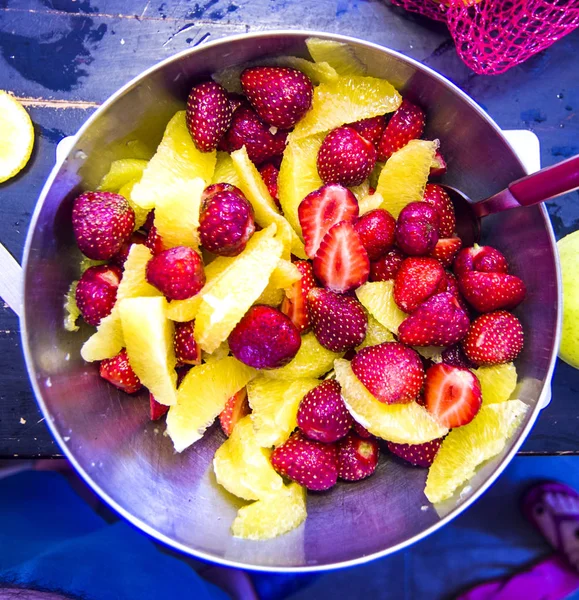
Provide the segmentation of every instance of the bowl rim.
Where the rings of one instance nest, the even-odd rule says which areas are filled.
[[[541,410],[549,401],[551,394],[550,384],[555,366],[561,336],[562,314],[562,287],[561,272],[555,236],[545,205],[539,206],[554,251],[557,289],[557,311],[555,336],[544,384],[526,425],[519,432],[510,449],[479,488],[462,503],[432,525],[415,535],[383,550],[334,563],[304,565],[297,567],[262,565],[253,565],[212,555],[208,552],[193,549],[172,539],[133,515],[105,492],[91,477],[77,461],[58,430],[44,401],[34,367],[29,341],[26,314],[27,278],[33,235],[43,206],[56,177],[76,144],[90,126],[98,119],[105,110],[132,88],[150,75],[172,63],[208,47],[223,45],[250,37],[257,38],[294,37],[298,38],[313,37],[364,46],[370,49],[389,54],[436,79],[474,109],[499,136],[504,145],[512,152],[524,173],[525,167],[494,120],[468,95],[444,76],[418,61],[388,47],[351,36],[304,29],[277,29],[257,32],[229,35],[184,50],[172,55],[141,72],[106,99],[71,138],[71,145],[57,160],[41,191],[28,228],[23,255],[23,292],[24,304],[21,319],[21,339],[26,366],[36,400],[53,437],[84,482],[111,508],[131,524],[162,544],[197,559],[222,566],[258,572],[289,573],[321,572],[357,566],[387,556],[412,545],[438,530],[458,516],[480,498],[502,473],[528,436]]]

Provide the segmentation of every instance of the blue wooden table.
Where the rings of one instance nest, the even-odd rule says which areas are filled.
[[[174,53],[207,41],[232,34],[269,29],[310,29],[352,35],[393,48],[438,70],[467,92],[505,129],[529,128],[535,132],[541,141],[543,165],[548,165],[579,152],[579,30],[522,65],[496,77],[476,76],[458,59],[446,27],[392,7],[388,0],[189,0],[0,0],[0,88],[13,92],[29,110],[36,129],[36,144],[30,164],[18,178],[0,186],[0,239],[16,257],[20,257],[33,208],[41,188],[54,163],[56,143],[65,136],[75,133],[86,118],[114,91],[143,70]],[[61,454],[51,437],[36,406],[23,363],[18,320],[7,307],[0,307],[0,456],[39,457]],[[559,362],[553,380],[553,402],[545,409],[523,449],[523,454],[579,453],[579,372]],[[579,227],[579,193],[575,193],[549,203],[549,211],[558,238]]]

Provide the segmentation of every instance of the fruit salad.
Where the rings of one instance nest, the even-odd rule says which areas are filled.
[[[450,198],[435,180],[448,169],[437,140],[422,139],[427,117],[423,108],[401,95],[387,80],[371,77],[345,44],[309,39],[310,60],[283,57],[215,74],[211,80],[195,82],[184,109],[173,116],[152,159],[115,160],[97,190],[85,191],[73,201],[72,225],[78,247],[85,257],[65,301],[65,328],[76,332],[79,317],[95,329],[82,346],[82,359],[97,364],[101,378],[130,395],[147,389],[151,420],[163,420],[176,452],[185,452],[211,430],[223,440],[212,461],[217,484],[246,502],[232,524],[232,535],[253,540],[273,538],[297,527],[305,520],[308,494],[330,493],[334,485],[348,486],[372,476],[381,461],[404,461],[408,468],[428,469],[424,494],[432,504],[449,499],[466,484],[480,464],[500,453],[523,419],[527,406],[513,396],[518,379],[514,362],[523,348],[523,328],[512,311],[525,299],[526,289],[499,250],[488,246],[462,247]]]

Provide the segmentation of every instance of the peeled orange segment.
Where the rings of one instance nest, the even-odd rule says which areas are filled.
[[[296,418],[299,405],[304,395],[320,383],[318,379],[277,380],[260,375],[249,383],[247,389],[249,403],[252,409],[251,419],[254,427],[256,440],[261,446],[268,447],[280,445],[287,440],[292,432],[297,426]]]
[[[70,286],[68,291],[65,297],[64,310],[65,311],[64,326],[67,331],[74,332],[79,330],[79,327],[77,323],[80,313],[76,301],[76,288],[78,284],[78,281],[73,281]]]
[[[358,346],[358,350],[368,346],[372,346],[387,342],[396,341],[391,331],[382,325],[371,315],[369,314],[365,340]]]
[[[274,469],[270,461],[270,450],[265,449],[258,443],[250,417],[246,416],[236,424],[230,436],[215,453],[213,466],[217,481],[221,485],[229,492],[245,500],[258,500],[279,492],[283,487],[283,481],[281,477]]]
[[[483,405],[476,417],[469,424],[452,430],[443,442],[428,473],[425,494],[430,502],[435,503],[448,499],[466,482],[474,475],[477,467],[498,454],[504,449],[507,441],[519,426],[529,407],[518,399],[495,404]]]
[[[212,181],[212,183],[228,183],[239,188],[240,186],[240,180],[232,160],[230,154],[226,152],[217,152],[216,163]]]
[[[93,266],[99,266],[106,263],[106,261],[94,260],[87,257],[83,256],[79,264],[79,271],[81,275],[89,268]]]
[[[163,297],[139,297],[120,300],[118,307],[126,350],[131,367],[144,385],[160,404],[169,405],[175,404],[177,400],[176,393],[177,378],[175,370],[176,360],[174,350],[174,324],[166,317],[167,300]]]
[[[300,71],[306,75],[312,82],[315,85],[325,82],[336,80],[339,76],[337,71],[327,62],[313,62],[306,59],[290,56],[282,56],[269,61],[266,60],[265,63],[269,63],[276,66],[289,67]]]
[[[0,89],[0,183],[8,180],[22,170],[28,162],[34,145],[34,129],[30,118],[26,110],[15,98]]]
[[[230,355],[230,351],[228,342],[223,342],[214,352],[210,354],[203,352],[202,357],[204,362],[213,362],[224,358]]]
[[[238,514],[232,525],[232,534],[236,537],[252,540],[267,540],[286,533],[296,528],[303,523],[307,516],[306,505],[306,489],[292,482],[273,495],[243,507],[239,509]]]
[[[423,357],[435,363],[439,363],[442,362],[442,354],[443,348],[434,346],[417,346],[412,348],[417,352]]]
[[[342,387],[342,394],[349,411],[355,420],[376,436],[395,443],[418,444],[425,443],[443,436],[449,431],[437,423],[426,409],[415,402],[404,404],[387,404],[379,402],[355,376],[348,361],[343,359],[337,359],[335,363],[336,378]]]
[[[97,189],[102,191],[113,192],[118,192],[126,184],[136,179],[139,180],[148,164],[148,161],[140,159],[120,159],[112,162],[108,172],[103,176]]]
[[[371,211],[381,207],[383,203],[383,199],[381,195],[377,193],[369,194],[359,199],[359,215],[361,216]]]
[[[125,263],[123,275],[117,291],[117,300],[110,315],[101,320],[96,332],[85,342],[81,349],[81,355],[84,360],[89,362],[111,358],[120,352],[125,345],[118,308],[119,302],[127,298],[161,296],[160,291],[146,281],[146,266],[152,255],[148,248],[141,244],[133,244],[130,249],[129,254]]]
[[[400,95],[388,81],[372,77],[365,77],[357,75],[339,77],[336,81],[319,84],[314,90],[312,107],[297,124],[292,135],[298,139],[322,132],[326,132],[344,124],[393,112],[400,106],[402,99]]]
[[[139,183],[134,186],[131,197],[133,201],[143,209],[153,209],[164,196],[168,187],[180,182],[201,178],[208,185],[212,180],[216,159],[216,152],[202,152],[197,149],[186,126],[185,111],[178,111],[169,122],[159,147],[145,169]]]
[[[356,294],[359,300],[369,313],[383,326],[393,333],[397,335],[398,327],[408,315],[399,309],[394,300],[393,293],[393,288],[394,282],[391,280],[380,282],[368,282],[356,290]]]
[[[154,224],[166,247],[186,246],[198,249],[199,243],[199,236],[198,232],[201,201],[201,196],[205,188],[205,182],[200,178],[195,179],[174,181],[172,185],[168,185],[163,196],[157,199],[155,210]]]
[[[266,304],[272,306],[279,306],[283,300],[285,296],[284,290],[290,286],[301,278],[301,274],[298,268],[289,260],[282,259],[278,263],[271,275],[267,286],[255,303],[257,304]]]
[[[347,44],[331,40],[327,40],[318,38],[309,38],[305,41],[310,54],[316,63],[326,62],[334,68],[339,75],[365,75],[367,71],[366,67],[362,61],[357,57],[353,48]]]
[[[301,378],[318,378],[330,371],[336,358],[340,358],[342,354],[333,352],[323,347],[318,341],[313,333],[310,332],[302,336],[302,342],[297,354],[288,364],[281,368],[262,371],[265,377],[276,379],[293,380]]]
[[[171,407],[167,415],[167,432],[172,441],[177,452],[181,452],[202,437],[207,429],[224,408],[227,400],[244,387],[255,374],[255,370],[243,364],[233,357],[227,357],[213,361],[192,368],[186,375],[181,384],[177,393],[177,403]]]
[[[422,200],[430,169],[438,144],[436,141],[412,140],[402,148],[393,154],[384,165],[379,177],[376,192],[382,196],[383,200],[381,208],[385,209],[397,219],[400,212],[408,203]]]
[[[255,302],[256,305],[262,304],[274,307],[279,307],[285,298],[285,294],[283,289],[272,287],[271,288],[269,283],[268,285],[259,297]]]
[[[276,227],[274,223],[267,228],[254,234],[241,254],[237,256],[231,266],[224,271],[209,291],[202,292],[202,299],[195,320],[195,338],[203,350],[211,352],[227,339],[233,329],[266,287],[270,277],[280,258],[284,249],[281,241],[275,237]]]
[[[140,177],[131,180],[126,183],[119,189],[118,193],[127,199],[135,214],[135,223],[134,230],[137,230],[143,226],[146,221],[150,211],[148,209],[144,209],[139,206],[131,199],[132,191],[135,185],[140,181]]]
[[[509,400],[517,384],[517,374],[516,369],[513,363],[507,363],[494,366],[490,366],[480,367],[473,371],[480,383],[482,395],[483,404],[488,404],[501,403]]]
[[[214,81],[222,86],[229,92],[243,94],[240,78],[241,72],[246,68],[245,66],[241,67],[238,65],[233,65],[235,66],[227,67],[214,73],[211,77]]]
[[[301,238],[301,227],[298,216],[298,207],[302,200],[311,192],[321,187],[323,183],[317,171],[317,155],[325,134],[320,134],[298,140],[290,134],[281,165],[278,180],[278,195],[285,217]]]
[[[262,227],[266,227],[273,223],[277,225],[279,238],[283,241],[285,258],[289,258],[292,253],[301,258],[306,258],[303,244],[288,222],[280,213],[266,186],[265,182],[248,156],[246,148],[242,148],[230,154],[239,178],[239,185],[246,197],[252,205],[254,210],[256,223]]]

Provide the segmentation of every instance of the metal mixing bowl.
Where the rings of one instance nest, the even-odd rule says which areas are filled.
[[[78,276],[78,256],[71,229],[71,201],[80,191],[94,188],[113,160],[154,150],[172,113],[182,108],[191,85],[219,69],[270,56],[287,54],[308,57],[304,40],[311,35],[347,42],[368,68],[369,75],[387,78],[404,94],[427,109],[427,138],[438,138],[450,168],[445,180],[475,199],[489,196],[525,174],[523,167],[496,124],[477,104],[443,77],[415,61],[378,45],[340,36],[294,31],[250,34],[219,40],[174,56],[143,73],[105,102],[80,130],[70,151],[58,161],[40,196],[27,239],[24,260],[24,308],[22,332],[27,365],[38,402],[55,439],[86,482],[116,511],[154,538],[188,554],[227,565],[264,570],[304,571],[356,564],[394,552],[430,534],[464,510],[493,483],[525,439],[550,391],[550,381],[558,347],[560,300],[559,270],[554,235],[545,209],[541,206],[504,213],[484,220],[484,241],[500,249],[529,289],[528,297],[518,312],[526,332],[525,350],[517,361],[519,380],[516,395],[531,407],[524,424],[502,454],[484,466],[460,495],[435,508],[423,496],[426,470],[412,468],[385,456],[373,477],[354,485],[341,483],[327,493],[308,495],[308,517],[303,527],[268,542],[250,542],[233,538],[228,530],[240,503],[217,486],[212,471],[212,456],[224,437],[217,427],[183,454],[176,454],[162,424],[149,422],[146,398],[126,396],[99,378],[96,367],[82,362],[78,349],[89,334],[88,327],[73,335],[63,329],[63,298],[71,281]]]

